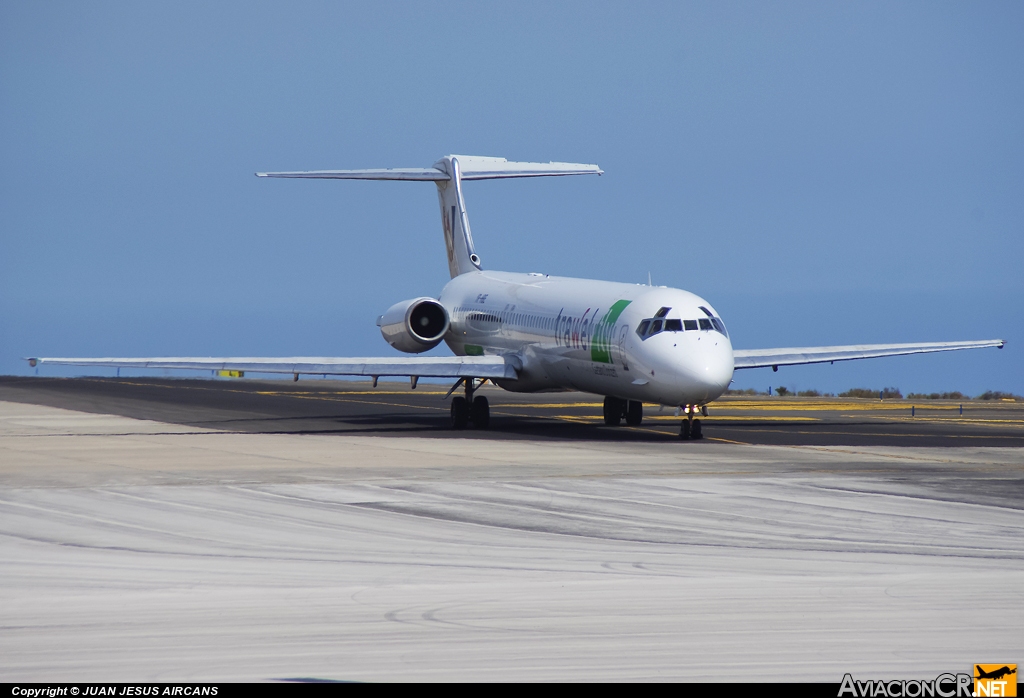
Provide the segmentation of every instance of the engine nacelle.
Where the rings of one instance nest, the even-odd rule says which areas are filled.
[[[409,353],[418,353],[426,351],[438,345],[450,327],[450,321],[447,311],[437,300],[427,297],[422,297],[395,304],[376,320],[386,342],[398,350]]]

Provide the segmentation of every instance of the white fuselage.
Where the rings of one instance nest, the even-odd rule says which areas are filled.
[[[734,367],[732,345],[720,318],[712,306],[694,294],[676,289],[533,274],[478,271],[459,275],[446,285],[438,299],[449,313],[451,326],[444,339],[456,355],[503,354],[521,363],[518,380],[497,381],[505,389],[525,392],[566,389],[666,405],[701,405],[719,397],[731,382]],[[647,328],[643,337],[637,330]]]

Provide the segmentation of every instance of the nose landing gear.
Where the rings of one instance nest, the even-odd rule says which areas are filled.
[[[694,417],[699,410],[706,415],[705,408],[694,405],[686,405],[683,410],[687,418],[682,421],[680,429],[680,440],[699,440],[703,438],[701,420]]]

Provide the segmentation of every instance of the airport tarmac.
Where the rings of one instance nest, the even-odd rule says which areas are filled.
[[[574,394],[526,395],[492,392],[493,430],[451,433],[438,386],[369,386],[331,381],[186,381],[143,379],[38,379],[0,378],[0,681],[210,681],[311,678],[345,680],[805,680],[837,683],[847,671],[859,678],[931,678],[943,671],[968,671],[973,662],[1018,662],[1024,655],[1024,497],[1024,409],[1016,403],[949,405],[937,402],[909,417],[906,402],[736,400],[713,404],[702,442],[679,442],[672,413],[649,410],[640,429],[603,427],[595,398]]]
[[[449,402],[444,399],[448,386],[422,383],[414,391],[407,382],[380,382],[376,389],[368,382],[329,380],[205,380],[138,378],[87,378],[71,379],[0,377],[0,400],[29,402],[63,408],[246,433],[339,433],[448,439]],[[1024,403],[995,401],[924,401],[817,398],[724,397],[710,405],[710,416],[704,419],[705,434],[711,439],[764,445],[976,446],[1024,447]],[[511,393],[489,385],[480,391],[491,401],[492,428],[485,433],[470,429],[457,436],[470,439],[551,439],[659,443],[675,439],[681,422],[672,409],[646,406],[641,427],[611,429],[603,426],[601,399],[589,394],[565,392],[532,394]]]

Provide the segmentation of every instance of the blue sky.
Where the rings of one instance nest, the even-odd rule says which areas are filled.
[[[629,281],[682,287],[708,298],[724,316],[737,347],[1006,338],[1007,349],[736,374],[737,387],[845,388],[893,386],[909,391],[1002,389],[1024,394],[1024,6],[1019,3],[187,3],[26,3],[0,0],[0,374],[27,374],[26,355],[388,355],[374,318],[396,300],[437,293],[448,279],[435,191],[423,183],[259,180],[255,170],[425,166],[447,153],[598,163],[607,173],[600,178],[467,183],[465,196],[484,267]]]

